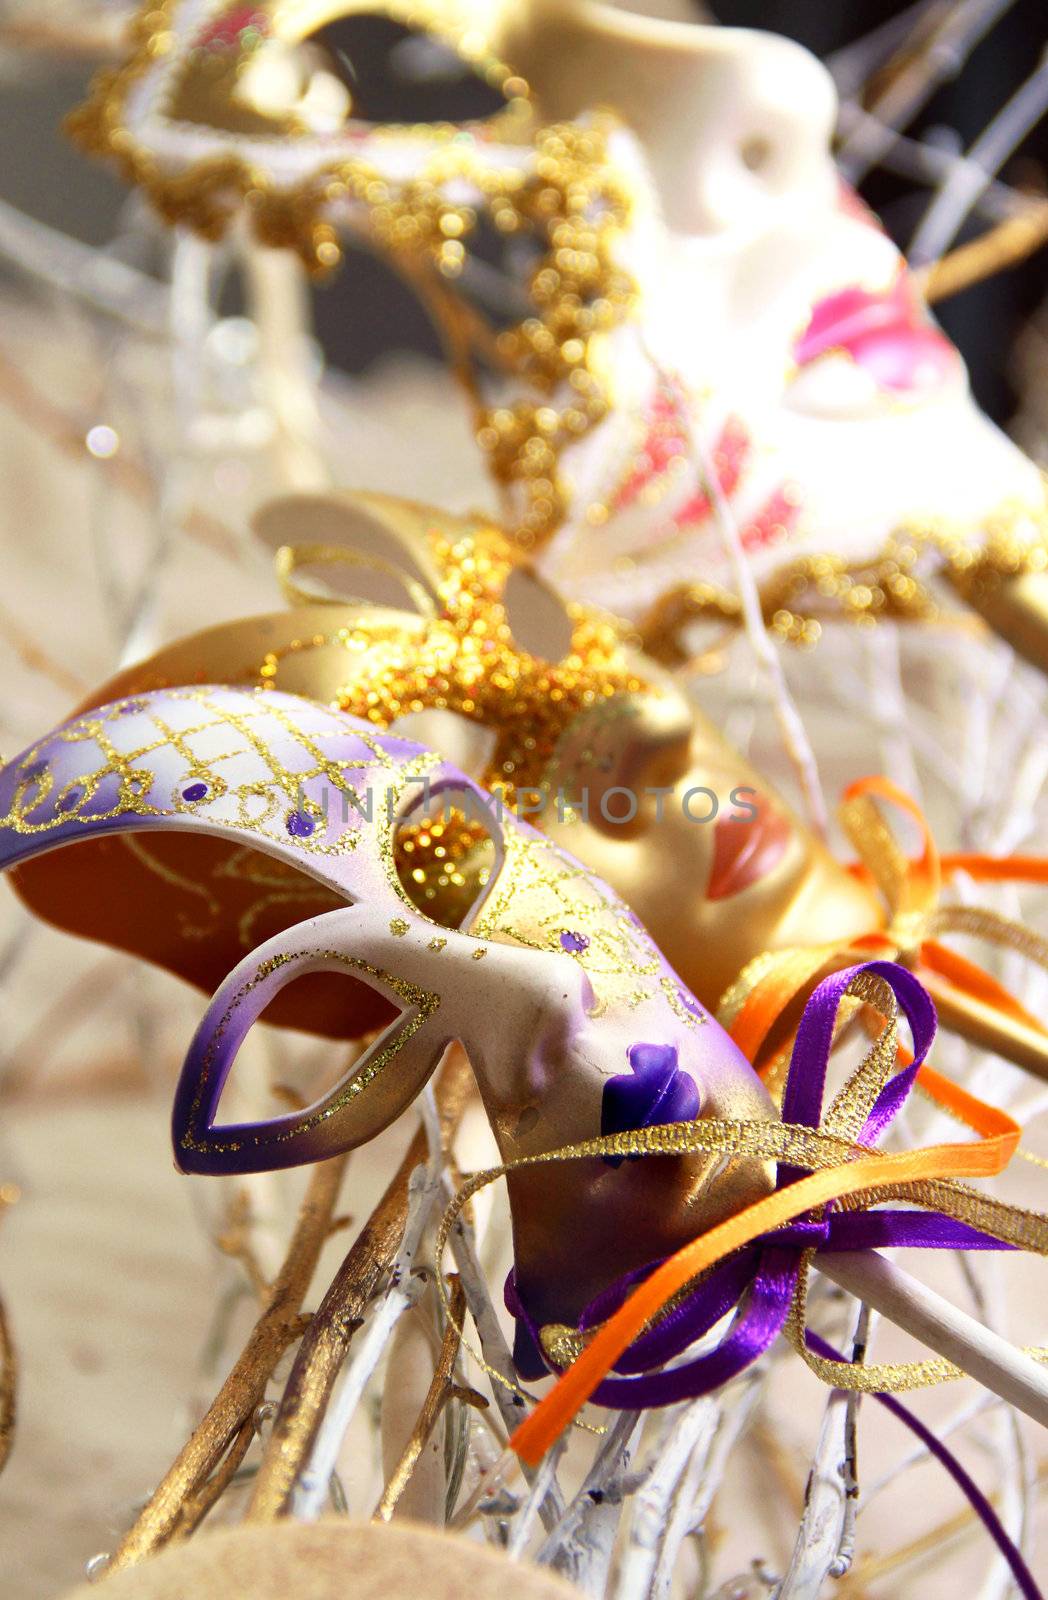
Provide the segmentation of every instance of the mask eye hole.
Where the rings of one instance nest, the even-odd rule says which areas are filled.
[[[398,821],[394,836],[394,860],[399,881],[408,898],[422,914],[443,927],[466,928],[487,895],[501,862],[501,842],[494,817],[475,791],[450,786],[424,798]]]
[[[310,46],[323,52],[325,71],[343,85],[350,98],[354,118],[377,124],[452,122],[474,121],[495,115],[506,106],[506,98],[443,39],[376,13],[360,13],[330,21],[307,35]]]
[[[401,1013],[391,1001],[351,975],[326,971],[301,974],[288,983],[255,1020],[282,1029],[277,1051],[268,1029],[251,1028],[238,1052],[235,1066],[223,1088],[215,1118],[219,1124],[235,1122],[263,1111],[267,1117],[301,1113],[322,1100],[348,1072],[346,1049],[332,1050],[329,1036],[320,1042],[310,1033],[286,1027],[287,1018],[323,1017],[329,1034],[350,1042],[349,1058],[364,1053],[374,1034],[392,1030]]]
[[[523,568],[515,568],[510,574],[505,587],[504,602],[507,618],[515,643],[526,652],[552,662],[560,661],[571,652],[574,627],[563,601],[532,572]]]

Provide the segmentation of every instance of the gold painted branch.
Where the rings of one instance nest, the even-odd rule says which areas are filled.
[[[962,575],[950,576],[953,587],[981,618],[1023,658],[1043,671],[1048,672],[1048,571],[1021,572],[1015,575],[980,569],[970,582]]]
[[[977,1048],[986,1050],[1048,1082],[1048,1037],[1003,1012],[961,992],[934,973],[922,967],[919,974],[922,983],[934,1001],[941,1025]]]
[[[177,1534],[186,1507],[191,1507],[190,1521],[199,1520],[214,1501],[206,1486],[213,1472],[225,1478],[228,1459],[240,1446],[243,1433],[283,1352],[300,1331],[300,1308],[327,1234],[348,1156],[341,1156],[315,1167],[282,1268],[275,1281],[267,1307],[207,1413],[113,1555],[106,1570],[111,1573],[133,1565],[155,1552]]]

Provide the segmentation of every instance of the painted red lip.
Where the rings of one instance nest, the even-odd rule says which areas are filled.
[[[732,897],[768,875],[781,860],[787,848],[791,833],[790,824],[765,796],[757,794],[749,803],[757,808],[757,815],[751,819],[734,815],[722,818],[714,826],[714,854],[705,896],[710,900],[720,900]]]
[[[844,350],[884,388],[900,392],[936,387],[955,371],[958,357],[951,343],[928,319],[909,275],[902,271],[889,289],[875,294],[859,287],[848,287],[821,300],[814,306],[807,328],[794,345],[793,354],[798,366],[805,367],[834,350]]]

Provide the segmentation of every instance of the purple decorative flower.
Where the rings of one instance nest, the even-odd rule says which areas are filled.
[[[309,838],[315,830],[316,824],[315,820],[306,813],[300,810],[295,810],[288,813],[286,820],[287,832],[294,838]]]
[[[694,1120],[699,1113],[701,1102],[698,1088],[691,1076],[677,1066],[678,1052],[675,1046],[639,1042],[629,1048],[628,1057],[632,1073],[613,1076],[605,1085],[602,1098],[601,1119],[601,1135],[614,1134],[662,1124]],[[623,1159],[641,1159],[637,1156],[626,1157],[604,1156],[605,1163],[616,1168]]]
[[[588,937],[578,932],[565,930],[560,933],[559,938],[562,949],[569,953],[576,954],[582,953],[589,947],[590,941]]]

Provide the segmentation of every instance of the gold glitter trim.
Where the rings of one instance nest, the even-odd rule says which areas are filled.
[[[909,524],[888,539],[881,554],[867,563],[851,564],[833,554],[804,555],[787,562],[761,587],[763,617],[770,631],[784,641],[806,649],[818,644],[824,621],[843,620],[867,627],[884,620],[930,623],[957,620],[957,612],[944,607],[920,568],[934,562],[933,568],[953,582],[961,594],[975,593],[1004,579],[1048,571],[1048,508],[1007,504],[986,520],[984,542],[974,543],[972,525],[941,521]],[[736,593],[712,582],[675,585],[656,601],[638,627],[644,650],[665,665],[680,666],[691,658],[681,635],[691,623],[710,620],[741,627],[741,609]]]
[[[616,261],[616,246],[634,206],[632,186],[607,155],[613,118],[535,128],[525,82],[492,57],[484,60],[485,76],[510,96],[505,113],[473,129],[454,125],[368,128],[368,141],[422,140],[434,147],[418,172],[397,182],[360,157],[335,157],[293,184],[279,187],[251,156],[251,135],[237,134],[237,152],[196,160],[175,176],[164,172],[153,153],[137,143],[125,117],[130,93],[172,47],[176,0],[147,0],[134,22],[132,54],[122,68],[97,75],[87,101],[65,122],[69,135],[90,154],[116,163],[127,180],[144,190],[165,220],[218,239],[242,211],[264,244],[295,249],[313,272],[329,271],[341,258],[338,230],[328,217],[332,207],[351,206],[362,212],[365,236],[412,281],[441,327],[453,365],[473,401],[477,438],[497,482],[521,487],[525,503],[514,535],[527,548],[548,540],[567,512],[569,493],[558,466],[562,452],[605,418],[612,404],[604,350],[609,335],[634,307],[635,283]],[[461,275],[478,219],[475,207],[461,200],[463,184],[476,190],[481,208],[500,235],[529,235],[542,251],[523,288],[532,309],[519,323],[496,336],[444,286]],[[480,402],[482,356],[489,352],[518,379],[525,395],[508,407]],[[383,9],[443,35],[461,52],[468,33],[448,28],[438,8],[384,2]],[[192,50],[186,49],[187,69],[175,77],[160,115],[170,118],[177,107],[171,100],[192,67]],[[520,161],[493,161],[483,147],[496,139],[501,155],[520,147]],[[260,4],[278,32],[286,7]],[[291,123],[279,131],[289,140],[309,138]]]
[[[605,615],[577,605],[564,606],[571,630],[569,653],[554,662],[522,649],[514,639],[507,611],[507,584],[523,560],[498,527],[478,521],[465,532],[446,531],[436,522],[426,533],[437,582],[437,615],[391,620],[390,611],[353,608],[352,622],[322,634],[307,634],[244,669],[277,688],[284,662],[314,650],[341,646],[345,663],[335,702],[342,710],[385,729],[405,715],[433,709],[452,711],[495,732],[496,747],[481,777],[482,784],[512,807],[521,789],[541,790],[561,738],[582,713],[630,693],[656,696],[661,692],[628,665],[621,627]],[[286,547],[284,573],[295,571],[295,547]]]
[[[439,1261],[456,1218],[479,1190],[522,1167],[597,1157],[703,1154],[729,1160],[743,1156],[754,1161],[777,1161],[811,1173],[877,1154],[890,1163],[893,1159],[843,1133],[875,1100],[897,1067],[898,1005],[888,985],[868,974],[860,974],[849,984],[845,997],[861,1003],[876,1003],[886,1023],[844,1089],[829,1108],[820,1129],[786,1123],[707,1119],[658,1125],[588,1140],[475,1173],[461,1187],[442,1218],[435,1245]],[[842,1210],[862,1211],[887,1201],[899,1201],[946,1215],[1015,1247],[1048,1256],[1048,1215],[1008,1204],[954,1179],[926,1178],[886,1184],[837,1199]],[[807,1279],[815,1252],[802,1254],[798,1285],[786,1331],[791,1342],[820,1379],[832,1386],[865,1391],[901,1392],[964,1376],[960,1368],[940,1358],[904,1363],[865,1365],[826,1361],[808,1352],[804,1337]],[[542,1331],[543,1349],[575,1359],[586,1341],[574,1330],[554,1323]],[[1027,1347],[1024,1353],[1048,1362],[1048,1348]],[[442,1273],[437,1276],[446,1313],[450,1302]],[[692,1292],[696,1280],[678,1292],[678,1296]]]
[[[393,1024],[385,1042],[366,1055],[355,1074],[338,1087],[329,1102],[295,1120],[292,1127],[259,1132],[223,1147],[234,1151],[246,1145],[258,1149],[299,1137],[342,1111],[355,1098],[370,1086],[439,1008],[440,995],[336,949],[289,952],[263,961],[249,980],[237,991],[211,1036],[196,1085],[189,1121],[194,1127],[199,1119],[200,1102],[212,1072],[216,1051],[242,1000],[277,970],[308,957],[309,961],[329,960],[384,984],[411,1009]],[[183,1149],[212,1151],[214,1142],[199,1143],[187,1129],[180,1142]],[[209,1130],[215,1137],[222,1134],[220,1126]]]

